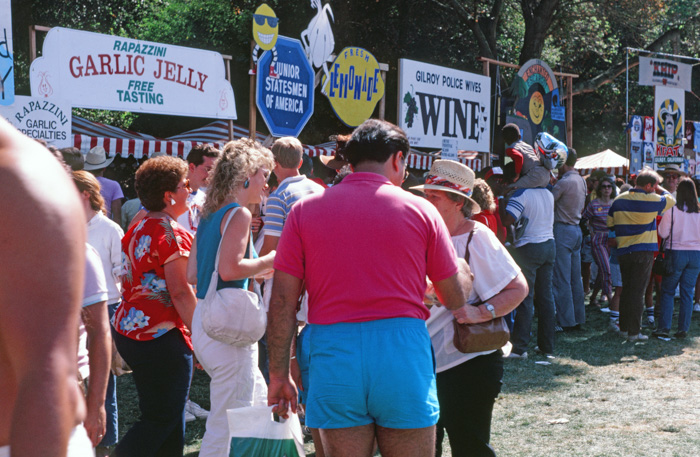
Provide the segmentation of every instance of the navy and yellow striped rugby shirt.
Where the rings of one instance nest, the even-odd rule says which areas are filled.
[[[607,222],[608,228],[613,232],[617,242],[618,255],[623,255],[631,252],[646,251],[658,251],[656,217],[675,205],[675,200],[671,194],[665,191],[662,196],[655,193],[648,193],[640,189],[633,188],[615,198],[608,213]]]

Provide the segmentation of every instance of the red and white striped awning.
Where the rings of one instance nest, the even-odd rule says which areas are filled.
[[[431,168],[433,161],[441,158],[439,153],[433,153],[429,154],[421,153],[412,150],[408,158],[408,166],[415,169],[429,170]],[[483,162],[481,154],[473,151],[459,151],[458,157],[458,161],[466,165],[474,171],[476,172],[481,171]]]
[[[596,170],[601,170],[609,175],[622,176],[627,174],[629,160],[609,149],[607,150],[588,156],[580,158],[576,161],[575,168],[582,176],[587,175]]]
[[[166,138],[159,138],[149,135],[87,120],[73,115],[72,133],[73,145],[85,155],[91,149],[97,146],[103,147],[110,157],[120,155],[125,158],[131,155],[138,159],[149,156],[156,152],[164,152],[169,155],[186,158],[192,148],[200,144],[210,144],[219,149],[223,147],[228,141],[228,125],[226,121],[215,121],[200,128],[188,131],[181,134]],[[333,155],[335,143],[326,143],[318,146],[304,145],[305,153],[312,157],[320,155]],[[249,130],[234,124],[234,139],[249,138]],[[268,138],[263,134],[256,132],[256,140],[263,142]]]

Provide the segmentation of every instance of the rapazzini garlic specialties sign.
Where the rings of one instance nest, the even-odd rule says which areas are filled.
[[[31,63],[30,82],[32,96],[42,98],[57,97],[68,100],[76,107],[212,118],[237,119],[233,88],[226,79],[223,57],[217,52],[201,50],[56,27],[49,31],[44,42],[42,56]]]
[[[5,118],[21,132],[31,138],[43,140],[49,144],[59,148],[72,146],[71,139],[72,117],[70,104],[65,101],[54,98],[39,98],[15,95],[14,104],[7,106],[0,106],[0,116]]]
[[[490,78],[475,74],[406,59],[399,59],[399,77],[398,118],[399,124],[406,132],[412,146],[442,148],[443,139],[457,139],[458,149],[481,152],[489,152],[490,130]]]

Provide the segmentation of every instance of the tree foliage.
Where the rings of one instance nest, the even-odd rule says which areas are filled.
[[[555,70],[581,75],[575,82],[574,113],[574,145],[582,155],[609,147],[620,151],[624,149],[626,47],[691,56],[700,55],[700,17],[696,0],[390,0],[356,1],[324,0],[330,3],[335,15],[333,26],[337,53],[345,46],[364,47],[390,67],[386,83],[386,116],[396,121],[397,64],[400,57],[481,73],[480,56],[521,64],[532,58],[541,58]],[[232,56],[231,73],[241,126],[247,124],[250,48],[253,10],[262,2],[250,0],[12,0],[18,93],[28,93],[28,25],[60,26],[212,50]],[[156,135],[163,136],[202,125],[209,120],[148,115],[112,115],[108,113],[93,113],[94,118],[142,129]],[[317,91],[314,115],[302,134],[302,140],[308,143],[324,142],[329,135],[349,131],[335,116],[327,100]],[[280,33],[297,39],[315,13],[307,1],[295,2],[268,0],[280,20]],[[636,85],[636,52],[631,52],[630,113],[650,114],[653,107],[653,90]],[[690,94],[686,101],[687,119],[700,119],[698,99]],[[500,69],[498,84],[505,89],[513,79],[514,70]],[[264,130],[262,119],[257,115],[258,129]],[[93,110],[82,110],[82,114],[90,116]]]

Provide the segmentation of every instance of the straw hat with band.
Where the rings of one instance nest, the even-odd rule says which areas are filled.
[[[472,214],[476,214],[481,212],[481,208],[471,197],[474,185],[475,177],[474,173],[470,168],[463,164],[452,160],[435,160],[432,165],[425,182],[425,184],[412,187],[410,189],[422,191],[429,190],[434,190],[450,192],[465,197],[471,206]]]
[[[98,146],[91,149],[86,156],[85,160],[84,169],[86,171],[103,169],[107,167],[111,164],[115,157],[107,158],[106,150],[102,147]]]
[[[668,173],[676,173],[680,175],[681,176],[688,176],[688,174],[682,170],[678,164],[668,164],[662,169],[658,169],[658,173],[662,175],[662,176]]]

